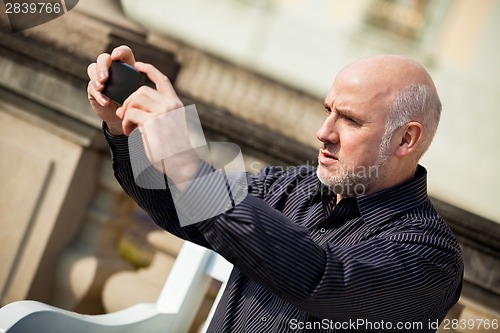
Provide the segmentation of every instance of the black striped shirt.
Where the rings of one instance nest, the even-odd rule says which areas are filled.
[[[345,198],[336,204],[334,195],[322,186],[313,167],[265,168],[256,176],[248,175],[249,194],[240,204],[223,214],[200,223],[183,227],[179,225],[170,190],[149,190],[138,187],[135,182],[128,153],[127,138],[105,134],[112,152],[115,175],[124,189],[154,220],[160,227],[182,238],[215,250],[235,265],[225,291],[209,328],[209,332],[239,333],[284,332],[348,332],[371,331],[434,332],[448,311],[458,300],[461,290],[463,274],[463,264],[459,246],[451,231],[437,213],[428,198],[426,183],[426,170],[420,165],[414,179],[404,184],[369,195]],[[155,177],[144,175],[156,181],[165,182],[163,177]]]

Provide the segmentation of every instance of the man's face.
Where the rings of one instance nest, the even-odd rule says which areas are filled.
[[[318,139],[323,143],[318,156],[319,165],[317,173],[320,180],[328,186],[333,188],[335,192],[344,196],[360,195],[368,192],[380,182],[384,171],[384,164],[388,158],[387,152],[383,152],[381,148],[381,141],[385,131],[385,125],[391,99],[390,89],[377,84],[372,76],[365,77],[362,73],[347,70],[339,74],[325,100],[326,118],[323,124],[317,133]]]

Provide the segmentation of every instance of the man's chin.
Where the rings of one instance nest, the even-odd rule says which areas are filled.
[[[325,167],[321,165],[319,165],[317,171],[317,176],[320,181],[325,185],[329,187],[333,187],[337,185],[338,183],[338,175],[329,170]]]

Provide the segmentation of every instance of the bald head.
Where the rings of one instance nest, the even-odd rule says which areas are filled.
[[[388,83],[391,82],[395,84],[399,83],[414,84],[427,84],[431,86],[434,86],[433,82],[430,76],[423,66],[419,63],[410,58],[399,55],[379,55],[377,56],[371,57],[359,60],[348,65],[338,74],[340,75],[346,72],[346,74],[353,75],[357,73],[362,74],[366,77],[372,77],[373,79],[382,80]]]
[[[383,148],[387,147],[394,131],[400,127],[411,121],[416,121],[423,125],[422,144],[416,155],[417,161],[429,147],[440,119],[441,105],[434,82],[425,68],[419,63],[407,57],[398,55],[379,55],[360,60],[350,64],[340,71],[336,79],[345,80],[362,88],[366,93],[366,97],[379,102],[381,106],[375,111],[386,114],[386,132],[382,141]]]
[[[363,59],[350,64],[340,71],[337,77],[348,80],[354,83],[362,84],[366,87],[379,93],[393,93],[399,91],[401,88],[412,85],[425,85],[436,94],[436,89],[432,79],[429,74],[421,64],[407,57],[396,55],[380,55]]]

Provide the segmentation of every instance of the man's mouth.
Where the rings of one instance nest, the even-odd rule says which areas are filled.
[[[320,163],[323,164],[329,164],[335,161],[338,161],[338,157],[334,154],[326,150],[322,149],[320,149],[319,157],[318,158]]]
[[[338,159],[335,155],[331,153],[326,150],[321,149],[320,152],[320,154],[327,158],[329,158],[333,159],[338,160]]]

